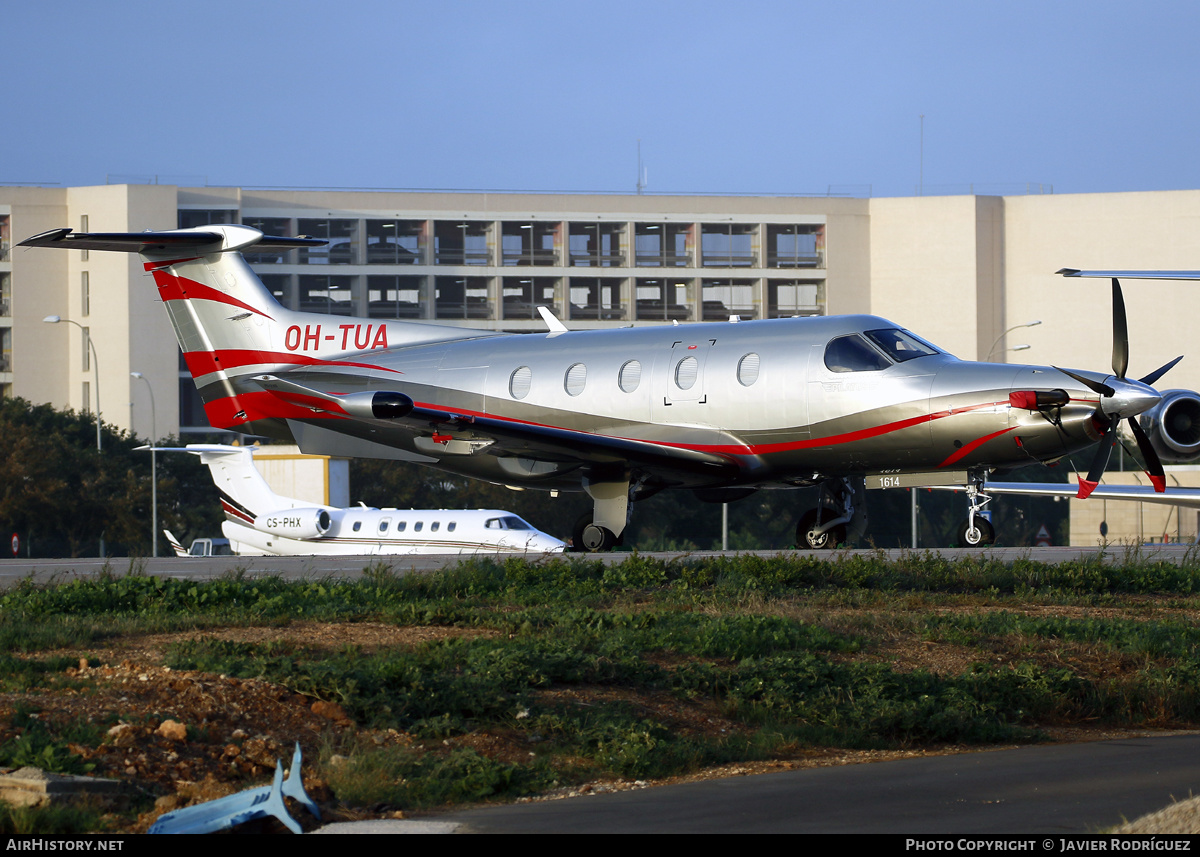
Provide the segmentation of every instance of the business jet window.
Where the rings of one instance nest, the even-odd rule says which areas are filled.
[[[432,522],[431,527],[431,531],[438,531],[440,526],[440,522]]]
[[[389,526],[390,522],[390,518],[385,518],[380,521],[378,529],[380,533],[385,533]]]
[[[353,525],[353,532],[359,532],[362,527],[362,521],[355,521]]]
[[[448,522],[447,532],[454,532],[456,528],[456,522]]]
[[[511,396],[516,399],[523,399],[528,395],[531,383],[531,369],[527,366],[522,366],[513,371],[510,377],[509,388]]]
[[[396,530],[398,532],[404,532],[407,526],[406,521],[400,521],[397,523]]]
[[[828,369],[835,372],[874,371],[885,369],[892,365],[888,359],[857,334],[852,334],[832,339],[825,349],[824,362]]]
[[[501,518],[495,518],[487,519],[484,526],[489,529],[532,530],[532,526],[519,517],[512,515]]]
[[[694,357],[688,356],[678,362],[675,369],[675,383],[678,388],[682,390],[687,390],[694,386],[696,382],[698,374],[698,360]]]
[[[564,387],[569,396],[578,396],[583,392],[586,382],[586,366],[582,363],[574,363],[567,371],[564,381]]]
[[[626,393],[631,393],[635,391],[639,385],[642,371],[641,363],[637,360],[629,360],[620,368],[618,382],[621,390]]]
[[[414,531],[417,532],[421,531],[423,528],[423,522],[419,521],[414,523]]]
[[[753,385],[758,378],[760,366],[760,356],[756,353],[748,353],[742,357],[737,366],[737,377],[740,384],[747,387]]]
[[[895,329],[880,329],[865,332],[865,336],[878,346],[892,359],[897,362],[902,362],[919,357],[932,355],[938,353],[936,349],[903,330]]]

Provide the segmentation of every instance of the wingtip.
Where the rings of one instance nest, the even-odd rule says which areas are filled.
[[[1070,277],[1077,276],[1081,273],[1081,269],[1066,268],[1062,268],[1055,272],[1057,274],[1066,277]]]
[[[51,243],[61,241],[74,230],[70,228],[57,228],[38,234],[19,242],[17,246],[24,246],[28,247],[39,246],[45,246]]]
[[[1091,481],[1082,478],[1079,483],[1079,489],[1076,498],[1079,499],[1087,499],[1100,483]]]

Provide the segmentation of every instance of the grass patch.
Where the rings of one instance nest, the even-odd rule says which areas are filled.
[[[379,562],[357,580],[287,581],[236,574],[205,583],[130,575],[39,587],[27,582],[0,595],[0,639],[9,649],[84,648],[110,635],[255,624],[284,626],[297,620],[486,629],[489,634],[451,635],[418,644],[330,652],[298,642],[243,642],[200,636],[171,645],[165,659],[172,668],[267,680],[306,697],[337,702],[360,726],[406,734],[404,747],[353,741],[324,753],[323,771],[337,798],[346,805],[421,808],[529,794],[595,777],[662,778],[720,764],[801,754],[814,748],[890,749],[1040,740],[1044,725],[1196,725],[1200,720],[1200,635],[1190,618],[1199,603],[1196,557],[1179,567],[1128,556],[1111,566],[1085,560],[1050,566],[1024,560],[1008,564],[982,555],[953,560],[916,552],[888,562],[881,553],[840,557],[722,557],[665,561],[633,554],[615,565],[567,556],[539,563],[473,558],[441,573],[406,576]],[[12,716],[17,735],[0,747],[0,765],[37,757],[66,771],[72,764],[67,730],[25,713]],[[3,657],[0,673],[12,693],[52,687],[72,660]],[[938,649],[954,649],[953,667],[936,660]],[[889,663],[886,653],[903,650],[904,665]]]

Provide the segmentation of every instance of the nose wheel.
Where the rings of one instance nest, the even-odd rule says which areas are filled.
[[[989,521],[981,516],[975,518],[973,522],[969,521],[963,523],[959,530],[959,546],[964,547],[981,547],[995,544],[995,530]]]

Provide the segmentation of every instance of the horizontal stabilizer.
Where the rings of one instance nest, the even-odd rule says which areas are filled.
[[[44,232],[20,242],[18,246],[141,253],[196,251],[202,248],[213,248],[212,252],[254,246],[256,250],[284,250],[292,248],[322,246],[329,242],[321,239],[267,236],[249,227],[235,227],[239,241],[236,247],[227,246],[232,231],[227,225],[217,229],[181,230],[133,233],[75,233],[69,228],[59,228]],[[243,230],[257,234],[257,240],[251,235],[243,234]]]

